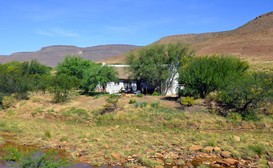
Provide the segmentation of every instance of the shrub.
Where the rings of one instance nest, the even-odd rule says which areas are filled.
[[[44,132],[45,137],[47,138],[51,138],[52,137],[51,132],[47,130],[47,131]]]
[[[155,91],[152,93],[152,96],[160,96],[161,94],[159,92]]]
[[[194,102],[194,98],[192,97],[186,96],[188,97],[181,97],[180,100],[181,104],[184,105],[188,106],[192,106]]]
[[[129,104],[133,104],[137,102],[135,99],[130,99],[129,102]]]
[[[23,155],[18,149],[11,146],[9,146],[3,149],[3,151],[4,157],[2,159],[6,161],[10,161],[15,162],[20,161],[23,157]]]
[[[264,146],[265,145],[257,144],[255,145],[249,145],[247,148],[247,149],[256,154],[260,156],[266,152],[266,150]]]
[[[110,103],[113,107],[117,107],[117,104],[120,97],[120,95],[112,94],[106,99],[106,100],[109,105]]]
[[[273,75],[261,73],[249,73],[239,77],[234,77],[230,78],[229,84],[222,88],[217,97],[217,102],[223,109],[235,111],[242,115],[244,119],[245,118],[254,119],[256,118],[257,108],[260,103],[268,99],[272,100],[273,94]]]
[[[65,167],[69,165],[68,162],[62,159],[59,159],[56,152],[50,152],[46,153],[38,151],[36,151],[29,154],[20,161],[19,166],[19,167],[24,168],[36,168],[41,167],[50,168],[54,168]]]
[[[155,167],[160,165],[160,163],[154,160],[146,158],[141,158],[138,160],[141,164],[142,165],[148,167]]]
[[[227,119],[233,121],[234,122],[238,122],[242,121],[242,118],[241,114],[235,112],[231,112],[233,113],[229,113],[227,116]]]
[[[248,65],[246,62],[242,61],[238,58],[234,57],[214,56],[210,57],[207,56],[203,57],[199,57],[191,59],[186,65],[181,68],[180,73],[179,79],[180,83],[184,85],[185,89],[180,92],[184,96],[191,96],[204,98],[211,92],[219,90],[221,86],[226,85],[227,79],[231,76],[240,76],[248,69]]]
[[[64,74],[60,74],[60,75],[53,76],[50,81],[50,84],[49,91],[54,94],[53,101],[54,102],[56,103],[63,102],[67,101],[71,91],[76,87],[79,81],[78,80],[78,79],[72,76],[69,76]]]
[[[144,97],[144,94],[140,93],[136,95],[139,99],[140,98]]]
[[[14,95],[10,95],[12,96],[4,96],[2,100],[2,105],[4,109],[8,108],[14,105],[16,101],[14,97]]]
[[[145,101],[141,102],[138,102],[134,103],[134,107],[137,108],[142,108],[146,107],[148,103]]]
[[[158,108],[160,103],[159,101],[154,101],[156,102],[153,102],[150,104],[152,108]]]

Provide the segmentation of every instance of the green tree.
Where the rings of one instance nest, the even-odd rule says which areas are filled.
[[[138,80],[142,80],[147,82],[155,88],[159,88],[160,92],[164,94],[166,93],[167,89],[170,85],[174,79],[177,72],[180,66],[182,65],[183,61],[193,56],[194,54],[192,50],[190,50],[188,46],[181,43],[175,43],[166,45],[160,44],[154,44],[145,48],[141,49],[137,51],[133,51],[128,54],[126,60],[127,64],[130,64],[129,70],[130,70],[133,78]]]
[[[76,56],[67,56],[62,63],[58,64],[57,69],[57,74],[64,74],[70,76],[77,77],[75,78],[79,79],[78,88],[82,89],[86,94],[91,91],[95,91],[93,90],[99,85],[105,86],[107,82],[118,80],[117,79],[117,72],[112,68],[114,67],[105,66],[101,64],[98,64],[89,60],[86,60],[80,57]]]
[[[49,75],[51,70],[51,68],[40,63],[36,60],[31,60],[33,61],[27,62],[27,61],[22,63],[22,72],[23,74],[32,75]]]
[[[32,62],[23,62],[22,65],[22,73],[26,76],[28,76],[29,80],[29,81],[31,85],[32,90],[40,90],[45,91],[48,86],[48,79],[50,75],[51,68],[42,64],[35,60],[30,61]]]
[[[29,80],[29,76],[22,71],[22,64],[18,62],[15,61],[4,64],[3,63],[0,67],[0,92],[1,92],[7,95],[14,93],[16,98],[19,99],[26,99],[29,91],[32,89],[31,81]]]
[[[231,76],[234,77],[238,77],[242,76],[249,67],[248,63],[239,59],[239,58],[227,56],[206,56],[202,57],[192,58],[187,64],[180,69],[180,75],[179,80],[180,84],[184,85],[185,87],[181,94],[185,96],[190,96],[199,97],[203,98],[209,94],[210,92],[217,91],[222,87],[228,84],[228,80]]]
[[[95,65],[95,63],[89,60],[86,60],[78,56],[66,56],[63,62],[62,62],[58,64],[56,69],[58,74],[65,74],[71,76],[73,76],[81,80],[82,78],[83,80],[84,73],[85,71]]]
[[[113,82],[117,81],[117,74],[116,70],[112,67],[106,65],[96,64],[91,67],[85,70],[84,75],[81,85],[85,92],[87,93],[90,91],[94,91],[94,89],[99,85],[104,86],[108,83],[106,82]]]

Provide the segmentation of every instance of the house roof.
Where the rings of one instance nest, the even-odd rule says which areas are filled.
[[[128,67],[113,67],[118,73],[118,78],[121,79],[130,79],[130,73]]]
[[[114,68],[118,73],[118,78],[121,79],[130,79],[130,75],[129,68],[130,65],[122,64],[107,64],[103,63],[103,65],[106,65]]]

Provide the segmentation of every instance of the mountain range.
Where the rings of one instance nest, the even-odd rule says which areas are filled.
[[[181,34],[164,37],[153,43],[165,44],[177,42],[182,42],[187,44],[196,51],[196,56],[217,54],[230,55],[234,55],[252,62],[273,62],[273,12],[270,12],[257,17],[245,24],[233,30],[221,32],[216,32],[197,34]],[[56,45],[58,46],[53,46],[45,47],[38,51],[34,52],[21,52],[12,54],[9,56],[0,56],[0,62],[8,62],[13,60],[24,61],[35,59],[46,65],[54,67],[63,60],[66,55],[78,55],[84,58],[99,62],[114,63],[121,63],[125,61],[125,53],[131,50],[139,49],[141,46],[127,45],[103,45],[99,46],[82,48],[74,46]]]
[[[139,48],[141,46],[127,45],[116,44],[114,45],[103,45],[91,47],[82,48],[74,46],[62,45],[57,45],[45,47],[41,48],[39,51],[33,52],[20,52],[12,54],[8,56],[0,56],[0,63],[9,62],[14,60],[23,62],[24,61],[36,60],[42,63],[43,64],[53,67],[63,60],[65,56],[70,55],[75,55],[83,57],[83,58],[95,61],[99,61],[107,58],[122,54],[135,49]]]

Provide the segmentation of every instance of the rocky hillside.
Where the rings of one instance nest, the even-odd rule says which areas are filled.
[[[161,43],[166,44],[174,42],[183,42],[188,44],[195,50],[197,55],[225,54],[226,55],[235,55],[248,60],[252,62],[264,62],[273,61],[273,12],[271,12],[257,17],[251,21],[234,30],[222,32],[218,32],[198,34],[185,34],[175,35],[164,37],[154,43]],[[116,62],[120,62],[124,61],[124,56],[120,55],[115,57],[104,60],[106,62],[112,63]]]
[[[199,34],[181,35],[177,35],[165,37],[156,42],[159,43],[164,43],[164,44],[177,41],[186,43],[191,44],[192,48],[196,50],[197,55],[218,54],[229,54],[236,55],[240,57],[245,58],[252,61],[273,61],[273,12],[271,12],[257,17],[253,20],[234,30],[224,32],[210,33]]]
[[[94,61],[98,61],[111,57],[122,54],[134,49],[139,48],[139,46],[127,45],[104,45],[91,47],[81,48],[74,46],[58,45],[54,45],[56,46],[51,46],[42,48],[38,51],[34,52],[20,52],[12,54],[9,56],[0,56],[0,63],[14,61],[12,60],[23,61],[27,61],[35,59],[44,64],[50,66],[54,67],[55,66],[64,59],[65,56],[70,55],[78,55],[86,59],[92,60]]]

